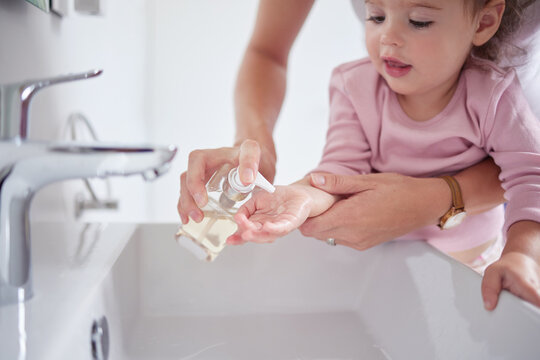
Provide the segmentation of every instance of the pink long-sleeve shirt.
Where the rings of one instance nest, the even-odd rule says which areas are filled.
[[[330,84],[330,118],[326,143],[320,164],[314,171],[348,175],[378,172],[394,172],[417,177],[431,177],[454,173],[479,162],[490,155],[501,169],[500,177],[507,201],[506,213],[502,205],[479,215],[469,215],[459,227],[442,231],[435,224],[406,235],[402,239],[423,239],[445,252],[461,251],[475,247],[493,239],[515,222],[522,220],[540,221],[540,124],[528,105],[514,71],[504,71],[491,62],[480,60],[470,60],[463,69],[454,95],[443,111],[430,120],[419,122],[408,117],[402,109],[395,94],[366,58],[341,65],[334,70]]]

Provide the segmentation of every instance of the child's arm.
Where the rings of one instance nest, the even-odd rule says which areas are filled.
[[[499,260],[495,262],[486,269],[482,283],[482,294],[486,310],[493,310],[497,304],[500,292],[505,289],[517,296],[539,307],[540,307],[540,223],[532,221],[519,221],[511,226],[508,231],[506,245]]]
[[[486,135],[485,149],[501,169],[500,178],[505,191],[504,195],[507,201],[503,231],[507,239],[501,258],[486,269],[482,285],[482,294],[486,310],[493,310],[497,303],[501,290],[505,289],[531,303],[540,306],[540,148],[540,122],[531,109],[513,72],[508,72],[505,76],[505,85],[494,103],[493,116],[487,116],[485,125]]]
[[[302,225],[307,218],[319,215],[325,211],[337,201],[338,197],[327,193],[311,186],[308,177],[287,186],[278,186],[273,194],[261,191],[254,193],[251,199],[240,208],[235,216],[235,220],[238,225],[238,231],[227,239],[228,244],[239,244],[246,241],[263,242],[270,242],[279,237],[283,236]]]

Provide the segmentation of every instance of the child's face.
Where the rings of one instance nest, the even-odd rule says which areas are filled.
[[[437,91],[449,91],[457,81],[460,70],[469,54],[476,29],[476,23],[466,8],[463,0],[366,0],[366,43],[369,55],[378,72],[382,75],[393,90],[403,96],[432,94]]]

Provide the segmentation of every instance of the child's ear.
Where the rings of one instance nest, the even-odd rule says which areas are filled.
[[[472,43],[476,46],[481,46],[490,40],[496,33],[500,25],[505,8],[505,0],[489,0],[479,14],[477,18],[477,29]]]

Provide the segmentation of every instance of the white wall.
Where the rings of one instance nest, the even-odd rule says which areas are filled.
[[[149,142],[157,144],[178,144],[179,152],[172,169],[166,176],[148,185],[138,178],[120,178],[112,181],[114,197],[120,200],[120,211],[88,213],[84,219],[105,219],[111,221],[177,221],[176,205],[179,191],[179,174],[186,169],[189,151],[200,148],[212,148],[232,145],[234,130],[233,89],[239,63],[253,26],[257,5],[255,0],[105,0],[106,11],[104,16],[86,16],[72,12],[64,18],[44,13],[23,0],[0,0],[0,84],[97,68],[106,70],[100,78],[77,83],[60,85],[40,92],[35,98],[32,107],[30,139],[58,140],[68,115],[76,110],[84,113],[94,124],[102,140],[129,143]],[[327,85],[331,69],[339,63],[365,56],[362,29],[349,0],[318,0],[291,52],[287,97],[274,136],[277,144],[278,156],[276,183],[281,184],[296,180],[317,164],[323,146],[327,121]],[[74,195],[84,191],[80,181],[69,181],[48,186],[37,194],[32,206],[32,218],[44,220],[73,218]],[[535,73],[521,75],[534,109],[538,112],[540,102],[533,101],[538,83]],[[538,63],[540,38],[536,37],[530,45],[530,62]],[[540,6],[536,6],[532,18],[537,18]],[[103,184],[97,184],[102,195]]]
[[[147,43],[148,39],[147,18],[147,0],[107,0],[105,16],[87,16],[72,12],[64,18],[45,13],[23,0],[1,0],[0,8],[0,83],[6,83],[84,71],[95,68],[101,68],[105,70],[101,77],[76,83],[59,85],[43,90],[35,97],[32,105],[30,139],[54,141],[60,138],[64,124],[69,114],[76,111],[83,113],[92,121],[101,139],[116,142],[138,143],[148,140],[145,119],[148,115],[147,98]],[[38,193],[32,204],[32,219],[47,220],[73,218],[73,206],[75,194],[83,190],[81,181],[70,181],[48,186]],[[143,220],[147,218],[147,212],[145,192],[147,188],[139,177],[118,179],[112,182],[114,196],[120,199],[120,210],[115,212],[106,212],[93,217],[89,212],[85,219],[104,218],[111,220]]]
[[[156,221],[178,221],[176,206],[179,190],[179,176],[187,167],[188,153],[195,149],[229,146],[233,143],[234,129],[233,89],[238,67],[254,23],[258,2],[253,0],[160,0],[149,3],[152,33],[152,55],[150,64],[152,99],[150,134],[152,142],[178,144],[179,152],[171,172],[163,179],[150,186],[149,218]],[[353,9],[352,2],[360,8],[364,6],[362,0],[317,0],[294,46],[290,57],[287,95],[274,136],[278,153],[276,184],[289,183],[301,177],[318,163],[325,139],[328,109],[328,81],[332,68],[341,63],[366,56],[363,28]],[[534,110],[539,113],[540,102],[534,101],[539,85],[537,71],[531,66],[529,74],[519,73]],[[529,44],[529,62],[538,64],[540,36]],[[536,6],[530,15],[531,27],[538,16],[540,6]]]
[[[150,3],[153,44],[150,71],[152,80],[151,140],[156,143],[176,143],[180,149],[172,170],[165,178],[151,185],[150,218],[157,221],[178,221],[176,210],[179,188],[179,174],[187,168],[187,158],[190,151],[200,148],[212,148],[232,145],[234,134],[233,88],[238,67],[254,23],[258,2],[250,0],[217,1],[213,0],[161,0]],[[274,135],[278,151],[277,184],[295,181],[316,165],[321,154],[327,125],[328,101],[327,93],[329,76],[333,67],[343,62],[364,56],[362,28],[348,0],[318,0],[291,53],[287,97]]]
[[[251,0],[106,0],[105,16],[86,16],[71,11],[65,19],[45,13],[22,0],[1,0],[0,8],[0,84],[103,67],[105,73],[99,78],[71,84],[60,85],[42,91],[35,97],[32,107],[30,139],[49,140],[61,139],[64,123],[71,112],[83,112],[93,122],[101,140],[129,143],[177,144],[180,150],[170,173],[148,185],[138,178],[120,178],[112,181],[114,197],[120,200],[120,210],[115,212],[88,212],[83,220],[132,221],[178,221],[176,206],[179,190],[179,174],[187,168],[187,155],[194,149],[232,145],[234,133],[233,89],[238,67],[253,26],[258,2]],[[327,121],[327,86],[331,69],[337,64],[363,56],[363,33],[349,0],[318,0],[291,53],[288,92],[275,134],[278,151],[277,183],[288,183],[300,177],[317,164],[323,146]],[[42,220],[72,219],[75,194],[85,193],[80,181],[67,181],[46,187],[37,194],[32,205],[32,218]],[[104,194],[103,186],[97,183],[100,194]]]

